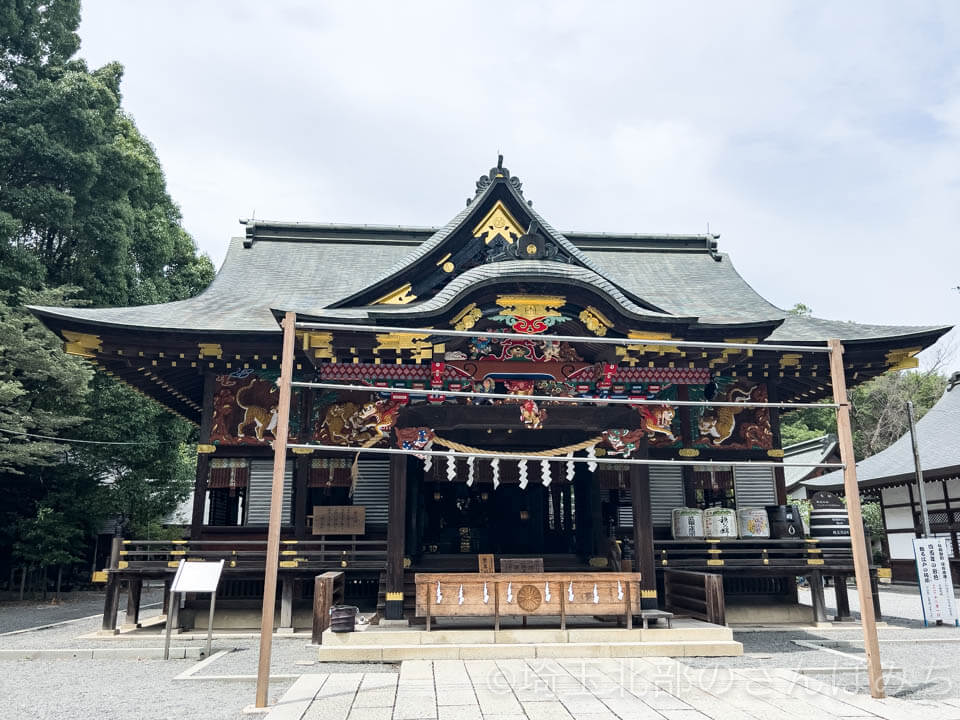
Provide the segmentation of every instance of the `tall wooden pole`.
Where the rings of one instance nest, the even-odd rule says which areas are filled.
[[[841,459],[844,465],[844,485],[851,537],[853,557],[871,694],[875,698],[883,698],[885,694],[875,617],[873,595],[869,573],[869,560],[864,532],[854,453],[850,413],[843,364],[843,346],[839,340],[833,339],[828,342],[830,350],[830,367],[834,401],[837,405],[837,430]]]
[[[265,574],[255,707],[260,708],[267,707],[270,665],[275,607],[279,553],[283,489],[291,398],[291,388],[295,332],[295,314],[287,311],[282,322],[283,332],[283,347],[279,385],[278,421],[275,433],[272,487],[266,555]]]

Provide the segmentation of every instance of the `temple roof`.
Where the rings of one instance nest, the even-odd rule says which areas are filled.
[[[818,470],[808,465],[827,462],[829,457],[837,451],[838,442],[836,434],[829,434],[783,447],[784,457],[783,457],[785,488],[788,493],[804,479]]]
[[[943,396],[916,424],[918,448],[925,480],[960,476],[960,388],[960,373],[954,373]],[[909,483],[915,479],[915,466],[910,435],[908,432],[886,449],[857,463],[857,480],[861,487],[871,487]],[[843,471],[835,471],[803,482],[811,491],[843,489]]]
[[[524,197],[522,185],[500,162],[478,181],[464,208],[442,227],[358,225],[242,220],[246,236],[232,239],[223,264],[209,288],[194,298],[164,304],[117,308],[31,307],[46,325],[66,338],[69,350],[85,356],[188,417],[195,418],[203,400],[201,366],[207,371],[232,370],[234,364],[268,370],[277,362],[278,314],[285,311],[336,322],[411,327],[452,327],[467,311],[488,325],[517,298],[558,299],[565,334],[584,335],[584,343],[612,328],[616,336],[648,332],[664,338],[713,341],[726,339],[806,345],[837,338],[845,344],[845,371],[853,384],[890,370],[914,366],[914,355],[949,330],[949,326],[884,326],[839,322],[792,315],[765,300],[739,275],[729,256],[719,251],[716,235],[663,235],[557,231]],[[827,368],[814,354],[775,357],[718,352],[697,359],[717,372],[779,378],[780,398],[814,400],[829,394]],[[343,337],[350,329],[335,333],[336,361],[354,362],[374,349],[366,340]],[[677,349],[656,354],[656,363],[691,365],[695,360]],[[626,353],[623,363],[654,362]],[[594,346],[587,355],[599,357],[602,349]]]

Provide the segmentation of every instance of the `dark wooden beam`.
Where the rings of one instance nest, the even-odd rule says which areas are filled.
[[[635,554],[634,568],[641,573],[641,608],[657,608],[656,583],[654,556],[653,527],[650,506],[650,494],[649,465],[631,465],[629,473],[631,494]]]
[[[385,618],[389,620],[403,619],[403,593],[404,587],[403,576],[404,572],[403,567],[405,527],[407,470],[407,457],[403,455],[392,455],[390,462],[390,496],[388,508],[387,549],[385,612]]]
[[[194,494],[190,539],[201,539],[203,530],[205,505],[210,458],[210,453],[198,453],[195,479]],[[203,409],[199,434],[198,443],[202,445],[209,443],[213,416],[213,398],[216,386],[215,377],[209,373],[204,373],[203,378]]]

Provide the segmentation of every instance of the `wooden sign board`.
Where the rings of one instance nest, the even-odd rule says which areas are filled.
[[[483,573],[495,573],[494,554],[478,554],[478,572]]]
[[[314,506],[312,517],[312,535],[362,535],[365,531],[365,506]]]

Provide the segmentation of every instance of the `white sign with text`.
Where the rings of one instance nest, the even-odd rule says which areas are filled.
[[[957,608],[949,562],[948,538],[914,538],[913,543],[922,605],[925,623],[940,621],[952,621],[956,624],[958,620]]]

